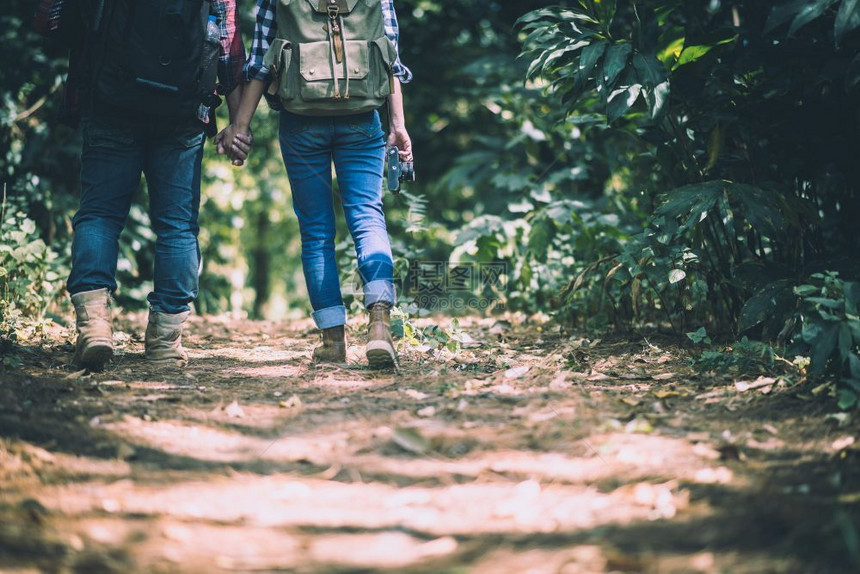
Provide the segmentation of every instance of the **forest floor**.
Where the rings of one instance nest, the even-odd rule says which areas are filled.
[[[860,570],[860,449],[856,417],[834,416],[834,400],[772,379],[747,380],[692,371],[688,351],[666,339],[630,335],[591,340],[566,335],[548,325],[476,319],[461,323],[474,341],[458,353],[412,350],[403,354],[399,373],[375,373],[362,368],[358,346],[350,349],[350,367],[314,367],[308,358],[317,339],[308,322],[280,324],[195,317],[187,341],[193,361],[183,370],[153,368],[142,357],[142,316],[119,325],[117,358],[105,372],[92,374],[72,369],[68,330],[57,328],[40,343],[13,348],[15,367],[0,371],[0,572],[473,572],[477,573],[704,572],[855,572]]]

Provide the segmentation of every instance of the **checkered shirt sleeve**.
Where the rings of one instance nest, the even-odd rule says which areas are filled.
[[[243,73],[243,65],[246,58],[245,48],[237,28],[236,19],[236,0],[215,0],[211,6],[211,13],[216,16],[220,31],[221,47],[219,55],[218,70],[219,83],[218,92],[224,95],[228,94],[236,87],[242,84],[244,80]]]
[[[394,0],[382,0],[382,6],[385,34],[392,43],[397,51],[398,55],[393,65],[393,74],[400,79],[401,83],[409,83],[413,77],[411,70],[401,63],[399,52],[399,26],[394,6]]]

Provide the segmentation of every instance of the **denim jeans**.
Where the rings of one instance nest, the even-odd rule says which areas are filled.
[[[159,312],[173,314],[187,311],[197,295],[200,254],[197,240],[202,158],[204,137],[202,129],[151,124],[132,124],[93,119],[82,122],[81,189],[80,207],[73,220],[72,268],[67,287],[71,294],[103,288],[115,291],[119,236],[123,229],[135,194],[139,188],[141,173],[145,174],[149,196],[149,214],[156,237],[155,250],[154,291],[147,297],[151,308]]]
[[[336,224],[332,183],[332,161],[336,171],[340,196],[348,227],[355,243],[358,272],[362,281],[365,307],[380,302],[394,303],[393,264],[390,243],[382,207],[382,178],[385,148],[384,137],[378,112],[338,117],[307,117],[281,111],[280,128],[280,145],[291,186],[293,203],[301,231],[303,268],[316,325],[322,329],[343,325],[347,318],[341,292],[335,250]]]

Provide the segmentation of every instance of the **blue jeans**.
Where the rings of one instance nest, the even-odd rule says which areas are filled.
[[[380,302],[395,302],[392,254],[382,206],[382,178],[385,148],[384,137],[378,113],[374,112],[340,117],[307,117],[281,111],[280,128],[280,145],[291,186],[293,203],[301,231],[303,268],[316,325],[322,329],[343,325],[347,318],[341,292],[335,250],[336,224],[332,184],[332,161],[335,167],[340,195],[348,227],[355,244],[359,274],[363,284],[365,307]]]
[[[151,308],[159,312],[173,314],[190,310],[189,304],[197,297],[200,254],[197,240],[204,133],[196,127],[111,123],[104,120],[88,120],[82,123],[81,188],[80,207],[73,220],[72,268],[67,287],[71,294],[103,288],[115,291],[119,236],[123,229],[135,194],[139,188],[141,173],[145,174],[149,196],[149,214],[156,237],[155,252],[154,289],[148,298]]]

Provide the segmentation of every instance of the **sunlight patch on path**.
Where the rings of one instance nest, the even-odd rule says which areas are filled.
[[[299,480],[283,476],[264,477],[238,475],[231,477],[164,487],[142,487],[125,480],[108,485],[90,485],[85,488],[57,487],[46,500],[54,510],[70,515],[99,513],[170,516],[181,520],[244,524],[265,527],[402,529],[434,536],[483,534],[568,532],[608,524],[621,524],[653,518],[652,502],[644,499],[642,504],[622,493],[603,494],[593,488],[580,486],[541,486],[538,482],[468,484],[438,488],[396,487],[375,483],[344,483],[309,479]]]

